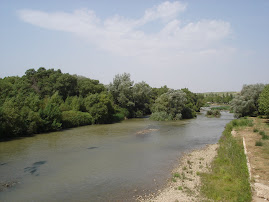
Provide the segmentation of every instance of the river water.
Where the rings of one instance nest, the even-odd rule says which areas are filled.
[[[203,113],[195,119],[189,120],[165,122],[152,121],[147,118],[125,120],[120,123],[104,125],[95,125],[38,135],[31,137],[5,142],[0,142],[0,184],[15,183],[11,188],[3,188],[0,192],[0,201],[132,201],[136,195],[151,193],[163,187],[171,176],[170,172],[176,164],[183,153],[218,141],[226,123],[233,119],[233,115],[223,111],[221,118],[207,118]]]

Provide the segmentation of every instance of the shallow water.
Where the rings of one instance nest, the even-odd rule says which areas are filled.
[[[151,121],[147,118],[127,120],[117,124],[86,126],[52,133],[36,135],[37,136],[5,142],[0,142],[0,183],[16,182],[15,186],[0,191],[0,201],[120,201],[133,200],[135,195],[153,192],[166,184],[166,179],[170,178],[170,172],[183,152],[217,142],[226,124],[233,119],[233,115],[223,111],[221,118],[208,118],[201,114],[196,119],[180,121],[162,122]]]

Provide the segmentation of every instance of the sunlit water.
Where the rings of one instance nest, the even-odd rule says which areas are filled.
[[[196,119],[172,122],[155,122],[146,118],[140,119],[131,119],[115,124],[87,126],[46,134],[42,134],[27,138],[0,143],[0,183],[11,182],[16,182],[17,184],[0,192],[0,201],[129,201],[133,200],[136,195],[153,192],[166,184],[166,180],[171,176],[170,172],[176,164],[182,153],[194,149],[217,142],[226,124],[233,119],[233,114],[223,112],[221,118],[208,118],[200,114]]]

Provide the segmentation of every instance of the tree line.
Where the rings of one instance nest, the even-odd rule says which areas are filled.
[[[229,93],[227,92],[225,93],[204,93],[202,94],[204,99],[204,102],[209,103],[228,104],[229,104],[232,99],[234,98],[234,94],[233,93]]]
[[[28,69],[22,77],[15,76],[0,78],[0,139],[8,139],[23,136],[27,136],[35,134],[73,127],[94,124],[103,124],[117,122],[127,118],[141,117],[145,115],[152,114],[151,118],[154,120],[175,120],[195,117],[200,108],[204,103],[203,97],[186,89],[176,90],[164,86],[160,88],[152,88],[145,82],[134,83],[131,79],[129,74],[125,73],[116,75],[113,80],[109,85],[105,85],[96,80],[84,77],[61,72],[61,70],[47,69],[42,67],[36,70],[34,69]]]

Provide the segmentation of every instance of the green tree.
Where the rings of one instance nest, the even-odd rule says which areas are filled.
[[[262,115],[263,114],[267,116],[268,119],[269,117],[269,84],[267,84],[264,88],[260,95],[258,102],[259,104],[259,111]]]
[[[134,81],[133,83],[130,78],[130,74],[125,73],[121,75],[120,74],[116,75],[114,79],[113,78],[113,83],[110,83],[108,87],[109,92],[112,94],[113,98],[115,104],[121,106],[119,107],[124,108],[128,110],[130,114],[130,116],[134,116],[134,112],[133,112],[135,104],[133,100],[133,93],[132,89]]]
[[[241,91],[231,102],[232,107],[236,117],[251,116],[257,116],[258,114],[258,99],[261,93],[264,88],[264,84],[255,84],[253,85],[244,85]]]
[[[168,92],[163,94],[158,98],[156,99],[155,103],[152,108],[153,116],[153,120],[155,116],[156,117],[159,117],[158,114],[166,114],[164,119],[163,120],[167,119],[167,117],[169,117],[168,119],[178,120],[182,119],[182,111],[184,108],[187,101],[186,95],[187,94],[180,90],[169,90]]]
[[[93,80],[88,78],[82,77],[81,76],[76,78],[78,78],[78,87],[79,95],[83,97],[85,97],[89,95],[89,94],[102,93],[100,92],[105,91],[105,88],[103,84],[100,84],[98,80]]]
[[[77,94],[77,78],[69,74],[62,74],[61,76],[57,78],[55,85],[55,89],[59,92],[59,95],[63,97],[64,101],[67,97],[68,96],[73,96]]]
[[[142,116],[150,113],[150,104],[151,92],[151,88],[148,84],[143,81],[144,82],[136,83],[133,87],[133,99],[135,106],[134,105],[135,115],[137,117]]]
[[[92,116],[94,123],[98,124],[107,123],[111,123],[113,120],[114,109],[113,107],[111,98],[104,92],[103,92],[99,94],[92,94],[88,96],[85,98],[85,102],[84,104],[86,108],[86,111]]]

